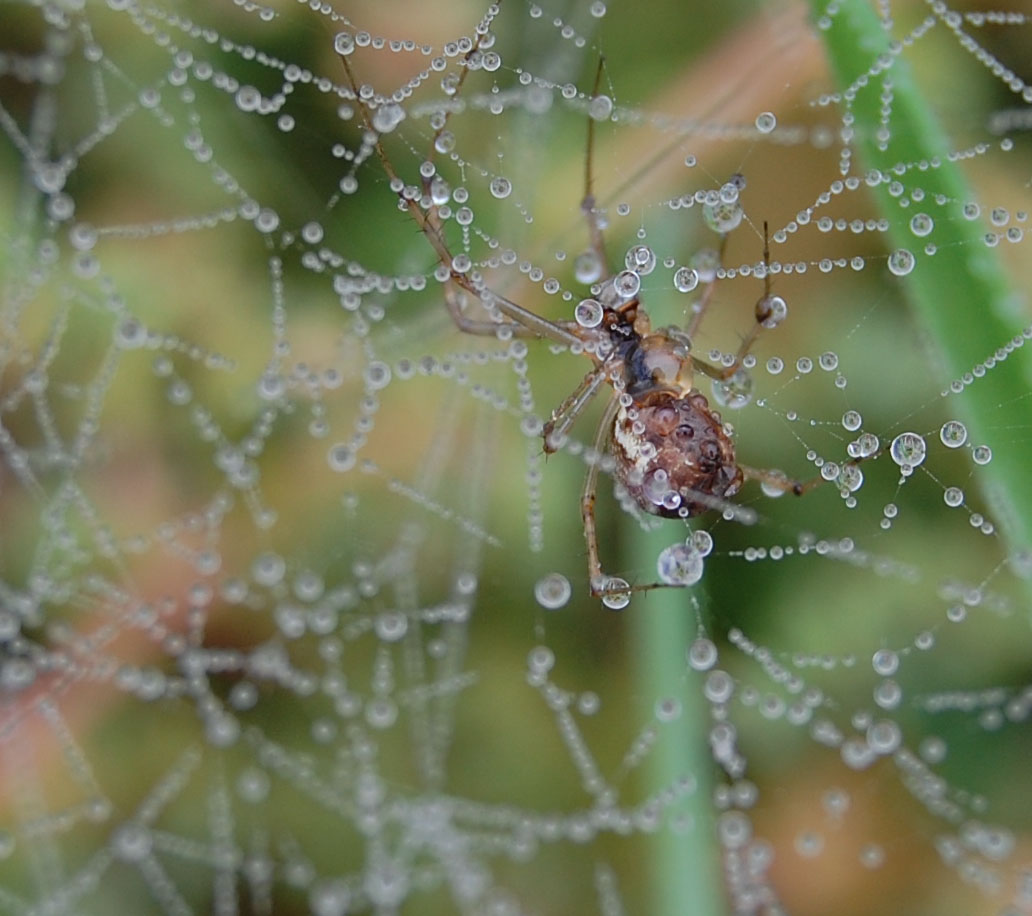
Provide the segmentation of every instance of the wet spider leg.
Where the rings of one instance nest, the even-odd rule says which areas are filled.
[[[743,473],[746,480],[755,480],[779,489],[784,493],[790,493],[801,496],[824,484],[834,483],[834,479],[829,481],[819,474],[804,481],[796,480],[789,478],[782,472],[778,470],[753,468],[739,463],[738,467]],[[876,459],[884,450],[880,448],[871,454],[852,459],[843,463],[842,467],[856,467],[864,462]]]
[[[605,252],[603,232],[600,224],[593,187],[593,168],[595,120],[589,112],[588,119],[585,164],[585,190],[581,205],[581,209],[585,216],[588,226],[591,249],[598,260],[600,271],[607,271],[607,260]],[[589,103],[595,99],[598,95],[605,63],[605,56],[600,56]]]
[[[709,377],[719,381],[725,381],[733,376],[741,367],[743,361],[762,332],[770,327],[767,322],[772,315],[769,305],[771,294],[770,251],[769,246],[768,223],[764,220],[763,227],[764,247],[763,251],[764,277],[764,293],[755,308],[755,322],[740,344],[733,363],[729,366],[715,366],[701,360],[693,359],[694,367]],[[689,331],[689,338],[693,335],[694,329],[701,318],[701,311],[693,322]],[[704,299],[708,296],[714,285],[715,279],[704,295]]]
[[[599,597],[605,593],[607,579],[602,569],[599,551],[595,513],[599,472],[599,463],[606,447],[619,406],[619,398],[614,393],[598,425],[593,444],[596,460],[589,464],[581,499],[582,522],[588,555],[589,586],[593,597]]]
[[[715,274],[706,286],[698,302],[693,307],[693,316],[687,327],[686,332],[690,340],[694,338],[711,303],[717,283],[717,278]],[[725,232],[721,237],[717,260],[719,265],[723,263],[727,242],[727,235]]]
[[[542,433],[544,440],[544,451],[548,454],[554,453],[560,446],[568,430],[576,418],[594,397],[607,379],[607,363],[601,363],[590,371],[579,384],[576,389],[553,410],[550,419],[544,425]]]
[[[456,285],[476,298],[490,311],[494,309],[509,318],[511,322],[483,321],[471,319],[463,313],[460,301],[446,285],[445,296],[449,312],[460,330],[486,336],[497,336],[501,328],[518,335],[542,337],[567,346],[576,346],[582,342],[577,334],[522,307],[476,282],[465,272],[454,270],[453,257],[445,241],[437,206],[432,204],[426,213],[417,202],[399,193],[399,198],[437,255],[441,264],[449,270],[451,278],[445,283]],[[361,100],[356,79],[346,56],[340,55],[350,88],[360,111],[366,131],[374,138],[373,147],[390,181],[403,185],[383,147],[379,134],[374,128],[368,108]]]

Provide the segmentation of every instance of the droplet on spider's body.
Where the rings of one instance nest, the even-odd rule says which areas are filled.
[[[855,432],[862,426],[862,417],[860,413],[854,410],[849,410],[844,413],[841,421],[844,428],[848,431]]]
[[[704,569],[704,563],[702,553],[691,544],[679,542],[664,549],[657,558],[657,571],[660,579],[664,584],[683,586],[693,585],[701,580]]]
[[[751,403],[753,396],[753,382],[751,374],[743,368],[739,368],[729,379],[725,380],[714,379],[712,383],[713,400],[721,406],[730,409],[740,409]]]
[[[585,298],[575,307],[574,314],[575,319],[580,326],[586,328],[595,328],[601,323],[604,315],[604,310],[602,305],[596,299]]]
[[[767,329],[772,329],[778,326],[787,317],[788,309],[787,303],[782,297],[775,295],[768,295],[758,300],[755,307],[756,320]]]
[[[776,498],[783,496],[788,490],[790,485],[788,476],[783,472],[777,469],[770,469],[761,480],[761,490],[767,497]]]
[[[621,610],[629,604],[631,595],[629,584],[625,579],[618,577],[607,577],[603,585],[605,590],[602,596],[602,603],[611,610]]]

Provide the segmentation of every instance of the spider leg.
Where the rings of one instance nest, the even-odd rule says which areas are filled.
[[[599,597],[606,593],[607,576],[603,572],[599,551],[595,514],[599,469],[599,461],[605,449],[606,442],[619,406],[618,396],[614,395],[607,406],[596,432],[593,445],[597,458],[589,467],[581,497],[581,506],[582,520],[588,555],[588,569],[590,590],[593,597]]]
[[[598,261],[600,269],[605,272],[607,261],[605,251],[603,234],[598,215],[593,187],[593,168],[595,120],[589,112],[588,118],[585,163],[585,188],[581,206],[587,222],[591,249]],[[591,95],[591,102],[597,97],[605,64],[605,56],[600,56]]]
[[[571,329],[544,318],[490,290],[476,277],[452,267],[454,259],[447,245],[437,205],[432,203],[425,212],[419,202],[405,195],[403,191],[398,193],[399,199],[435,252],[442,266],[448,270],[449,276],[445,282],[445,297],[449,312],[459,329],[474,334],[498,336],[499,330],[506,329],[515,334],[545,338],[569,347],[580,346],[583,339]],[[368,108],[361,98],[353,71],[346,56],[340,55],[347,79],[367,132],[372,138],[372,145],[391,183],[404,186],[384,148]],[[466,316],[452,284],[464,290],[479,300],[489,313],[499,312],[511,321],[477,320]]]
[[[780,318],[775,319],[771,295],[770,251],[769,246],[768,223],[764,220],[763,227],[764,247],[763,251],[764,277],[764,294],[756,304],[755,313],[755,322],[740,344],[733,363],[728,366],[714,366],[701,360],[693,359],[694,366],[705,375],[719,381],[725,381],[733,376],[741,367],[743,361],[762,332],[776,325]],[[689,337],[693,336],[695,329],[701,319],[702,312],[698,312],[689,328]],[[713,287],[714,279],[704,294],[703,299],[707,299]]]
[[[790,479],[782,471],[773,469],[760,469],[738,464],[739,468],[743,473],[746,480],[756,480],[784,493],[791,493],[795,495],[804,495],[819,486],[833,482],[834,478],[830,481],[819,474],[805,480]],[[876,459],[884,450],[880,448],[871,454],[851,459],[843,463],[842,468],[856,467],[864,462]]]
[[[708,282],[699,299],[693,308],[693,316],[686,330],[689,338],[694,338],[703,319],[712,301],[717,282],[716,273],[713,278]],[[727,242],[727,233],[721,235],[721,241],[718,250],[718,265],[723,263]]]
[[[607,374],[607,365],[604,361],[591,370],[583,379],[572,393],[563,400],[553,411],[550,418],[543,426],[544,450],[547,454],[554,453],[561,444],[566,433],[576,418],[597,393],[600,387],[605,383]]]

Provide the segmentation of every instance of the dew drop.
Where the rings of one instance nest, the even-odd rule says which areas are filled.
[[[657,562],[657,569],[660,580],[667,584],[681,586],[693,585],[701,580],[704,568],[703,556],[693,544],[683,543],[676,543],[664,549],[659,555]]]
[[[602,603],[608,608],[614,610],[621,610],[629,604],[631,595],[628,582],[624,579],[619,577],[608,577],[603,586],[606,590],[602,597]]]
[[[716,646],[709,638],[701,637],[692,642],[686,653],[689,666],[695,670],[702,671],[709,670],[717,662],[718,654]]]
[[[862,424],[862,417],[860,413],[854,410],[848,410],[843,414],[841,422],[843,427],[848,431],[853,432],[858,430]]]
[[[354,51],[355,45],[353,36],[347,32],[339,32],[334,39],[334,50],[341,55],[349,55]]]
[[[755,123],[756,129],[761,133],[766,134],[771,133],[775,128],[777,123],[775,115],[769,111],[765,111],[756,116]]]
[[[957,448],[963,445],[967,440],[967,430],[965,426],[962,422],[955,420],[950,420],[943,424],[940,430],[940,438],[943,444],[950,448]]]
[[[582,300],[575,308],[574,313],[575,319],[579,325],[585,328],[594,328],[601,324],[603,318],[604,312],[603,306],[595,299],[587,298]]]
[[[612,282],[614,291],[623,299],[628,300],[634,297],[640,289],[641,281],[639,274],[631,270],[626,270],[621,272],[614,277]]]
[[[904,276],[910,273],[914,268],[916,261],[914,256],[908,249],[897,249],[888,257],[888,268],[890,272],[896,276]]]
[[[352,448],[345,443],[338,443],[330,448],[328,455],[328,462],[331,469],[337,472],[344,472],[354,468],[356,461],[356,455]]]
[[[577,256],[574,263],[574,274],[577,281],[583,284],[590,284],[596,282],[602,275],[603,266],[594,251],[588,250]]]
[[[929,235],[932,231],[934,227],[934,221],[928,214],[922,213],[917,213],[910,219],[910,229],[913,234],[918,237],[924,237]]]
[[[495,198],[502,199],[506,198],[511,194],[512,188],[511,182],[506,178],[500,176],[493,178],[489,185],[490,192]]]
[[[612,100],[609,96],[602,94],[591,99],[588,110],[589,116],[596,121],[603,121],[607,120],[611,117],[613,110],[613,104]]]
[[[699,282],[699,278],[698,274],[693,268],[682,266],[674,273],[673,282],[674,286],[679,292],[686,293],[695,289]]]
[[[916,467],[924,461],[926,453],[926,442],[919,434],[912,432],[905,432],[895,437],[890,446],[890,455],[895,463],[900,466]]]
[[[534,588],[535,599],[544,608],[550,610],[556,610],[566,605],[570,598],[572,589],[569,580],[560,573],[554,572],[546,575],[537,581]]]

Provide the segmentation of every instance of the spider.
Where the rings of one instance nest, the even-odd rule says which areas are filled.
[[[731,431],[695,385],[696,372],[722,383],[735,382],[755,341],[763,330],[775,327],[788,313],[783,299],[772,294],[768,234],[764,222],[763,294],[755,306],[755,322],[728,365],[714,365],[690,355],[691,342],[712,299],[716,277],[707,280],[687,328],[653,328],[639,294],[640,278],[655,266],[655,256],[647,246],[637,245],[627,253],[627,269],[600,279],[606,257],[601,214],[592,189],[592,159],[595,120],[588,117],[585,187],[581,205],[591,242],[585,256],[597,266],[593,295],[578,303],[574,320],[549,320],[488,288],[467,255],[453,256],[446,242],[442,214],[431,193],[432,168],[422,171],[422,189],[407,190],[383,148],[372,94],[366,86],[360,89],[346,54],[340,56],[365,128],[364,157],[376,153],[404,210],[410,213],[440,261],[434,275],[442,283],[450,316],[462,332],[487,336],[510,335],[545,339],[587,355],[593,366],[573,392],[557,406],[542,429],[545,453],[557,451],[576,418],[606,384],[613,390],[593,440],[596,455],[612,454],[616,478],[643,513],[666,518],[686,520],[714,509],[735,512],[731,501],[747,480],[760,480],[771,493],[791,492],[800,495],[822,480],[795,482],[779,471],[750,468],[738,461]],[[660,582],[636,585],[605,573],[601,564],[595,514],[600,462],[590,462],[581,498],[590,592],[613,607],[624,607],[631,592],[692,584],[696,579],[676,573]],[[466,314],[464,297],[479,301],[488,315],[483,320]],[[428,163],[449,116],[446,111],[431,141]],[[597,99],[604,62],[600,60],[591,99]],[[725,188],[742,189],[745,180],[735,175]],[[464,66],[454,88],[457,94],[469,69]],[[717,256],[718,264],[727,245],[724,231]],[[742,213],[735,200],[724,202],[733,212]],[[479,49],[479,38],[467,53],[466,60]]]

